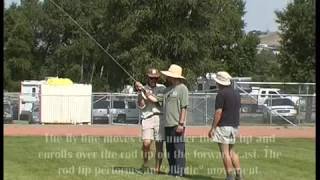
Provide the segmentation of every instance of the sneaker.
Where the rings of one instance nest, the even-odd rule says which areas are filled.
[[[137,169],[135,169],[135,172],[138,174],[142,174],[140,175],[144,174],[144,170],[141,168]]]
[[[245,180],[240,176],[236,175],[235,180]]]
[[[147,168],[146,166],[142,165],[141,168],[135,170],[136,173],[140,174],[144,174]]]
[[[186,174],[176,173],[169,172],[168,175],[173,176],[177,178],[180,177],[184,177],[185,175]]]
[[[183,178],[185,176],[183,175],[175,175],[175,178]]]
[[[161,174],[166,174],[166,173],[160,170],[153,170],[153,173],[156,174],[160,175]]]
[[[226,180],[235,180],[233,176],[232,175],[228,175],[226,178]]]

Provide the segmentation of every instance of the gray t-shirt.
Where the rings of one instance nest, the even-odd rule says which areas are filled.
[[[176,126],[179,124],[179,116],[182,108],[186,108],[188,105],[188,91],[187,87],[183,84],[180,84],[176,86],[171,86],[167,88],[164,94],[164,103],[165,123],[165,127],[169,127]]]

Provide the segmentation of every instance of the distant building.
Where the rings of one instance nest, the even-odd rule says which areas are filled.
[[[270,50],[274,53],[273,54],[277,55],[281,52],[279,50],[280,46],[280,42],[281,38],[278,32],[269,32],[271,33],[259,35],[260,40],[260,44],[257,45],[257,52],[258,54],[261,53],[262,50]]]

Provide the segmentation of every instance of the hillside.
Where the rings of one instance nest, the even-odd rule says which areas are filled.
[[[269,46],[280,46],[280,41],[281,39],[278,32],[271,32],[265,35],[260,35],[259,37],[260,39],[260,43],[263,44],[267,44]]]

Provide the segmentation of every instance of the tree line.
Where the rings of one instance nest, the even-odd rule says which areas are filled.
[[[289,81],[314,82],[315,63],[314,40],[315,25],[314,20],[314,0],[296,0],[283,11],[276,12],[280,26],[282,40],[279,57],[266,52],[258,55],[256,48],[259,43],[259,39],[256,33],[245,33],[244,26],[245,2],[241,0],[100,0],[54,0],[106,49],[115,59],[122,66],[136,79],[144,82],[146,69],[152,66],[165,71],[172,63],[182,66],[189,87],[192,88],[198,76],[203,76],[208,72],[215,72],[221,70],[227,70],[233,76],[251,76],[254,80],[261,81],[273,80],[280,81],[284,80]],[[69,78],[76,83],[92,83],[94,91],[118,91],[126,84],[133,84],[132,79],[107,55],[73,22],[61,11],[48,0],[41,1],[35,0],[22,0],[20,5],[13,4],[8,8],[4,10],[4,88],[9,91],[19,91],[21,80],[41,80],[49,76],[55,76]]]

